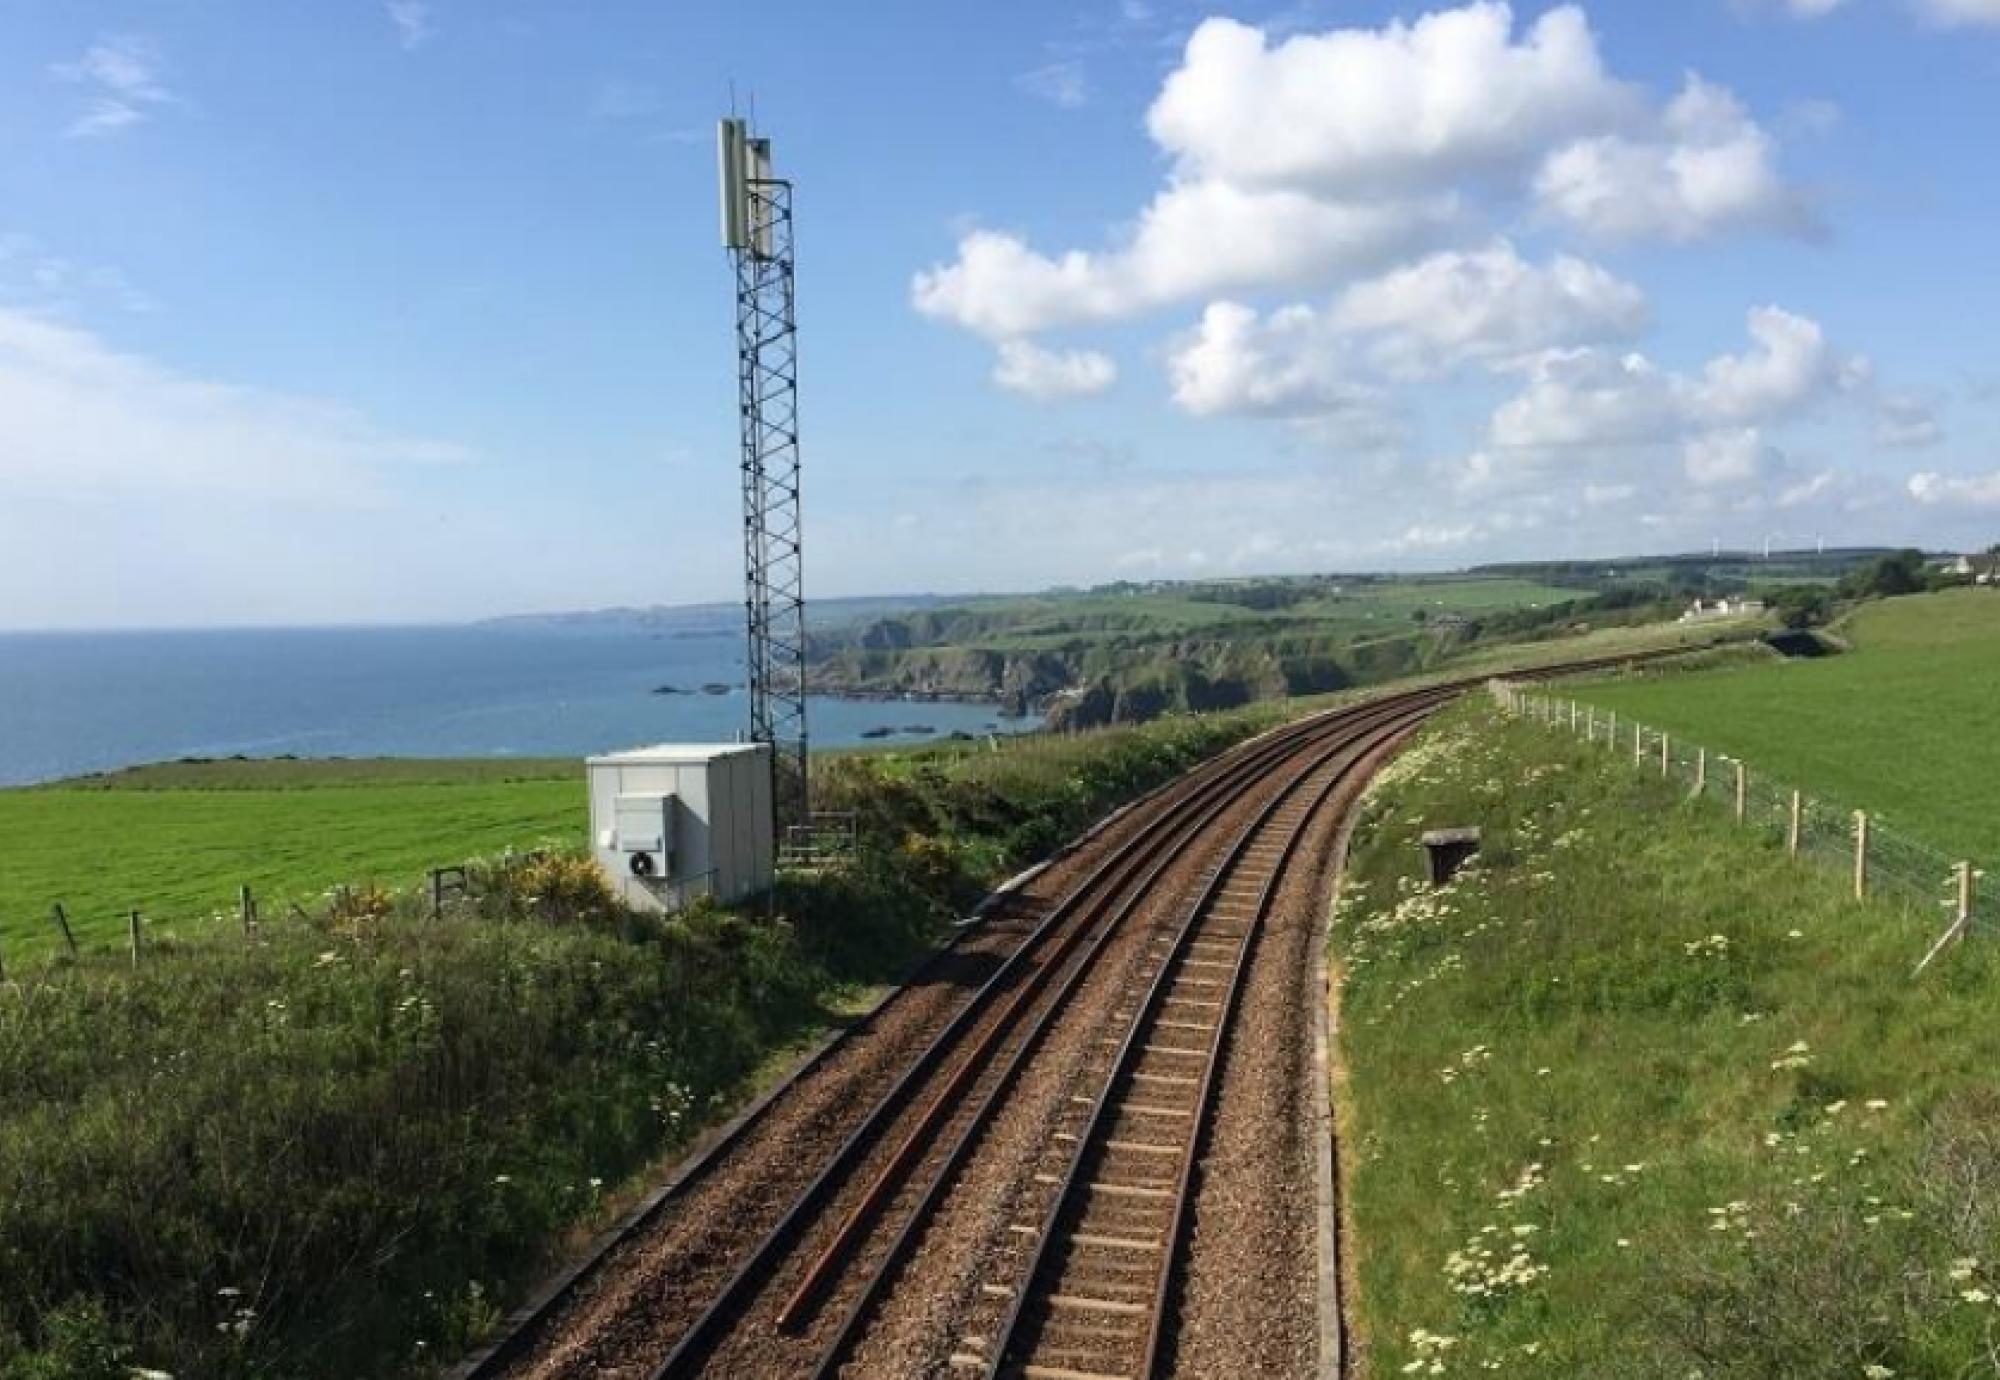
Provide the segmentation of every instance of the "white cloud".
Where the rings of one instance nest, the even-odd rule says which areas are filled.
[[[1741,485],[1767,477],[1782,468],[1783,456],[1766,444],[1759,429],[1753,427],[1703,434],[1689,440],[1684,449],[1684,467],[1689,480],[1702,487]]]
[[[1611,133],[1581,139],[1553,152],[1543,165],[1534,183],[1537,197],[1546,211],[1595,235],[1612,240],[1655,238],[1686,242],[1731,229],[1762,228],[1791,233],[1809,233],[1814,223],[1801,197],[1777,172],[1777,144],[1728,91],[1691,74],[1652,135],[1637,138]]]
[[[434,6],[426,0],[384,0],[384,10],[396,29],[399,43],[407,51],[414,51],[435,34]]]
[[[1218,301],[1205,310],[1197,327],[1171,344],[1167,364],[1175,404],[1193,415],[1237,414],[1292,418],[1325,417],[1375,405],[1379,400],[1373,391],[1355,382],[1345,342],[1323,316],[1303,306],[1284,307],[1264,318],[1247,305]]]
[[[57,80],[85,88],[88,94],[85,107],[66,129],[68,136],[82,138],[106,136],[149,120],[153,107],[172,103],[176,98],[159,78],[159,58],[155,47],[146,39],[130,34],[101,37],[76,61],[52,64],[48,71]]]
[[[1880,400],[1873,440],[1879,446],[1891,449],[1918,449],[1938,444],[1943,438],[1943,431],[1930,407],[1918,399],[1901,395],[1890,395]]]
[[[2000,470],[1983,475],[1949,476],[1935,472],[1923,472],[1912,475],[1908,482],[1908,492],[1918,503],[1928,506],[1948,506],[1978,508],[2000,508]]]
[[[1534,364],[1526,389],[1495,412],[1491,428],[1494,444],[1519,448],[1641,445],[1683,440],[1707,432],[1766,424],[1795,414],[1827,395],[1856,388],[1866,372],[1866,361],[1839,355],[1829,346],[1818,323],[1773,307],[1751,310],[1747,324],[1754,346],[1744,353],[1713,358],[1694,378],[1661,370],[1640,354],[1617,356],[1597,348],[1550,352]]]
[[[1050,62],[1023,73],[1016,79],[1017,85],[1028,94],[1065,109],[1073,109],[1085,105],[1090,94],[1082,62],[1072,59],[1063,59]]]
[[[2000,0],[1916,0],[1920,12],[1933,21],[1946,26],[1982,24],[2000,24]]]
[[[1377,267],[1427,234],[1450,213],[1449,203],[1387,200],[1363,204],[1328,202],[1292,191],[1247,191],[1222,182],[1193,182],[1168,187],[1147,207],[1128,243],[1099,252],[1073,250],[1051,259],[1009,233],[978,229],[962,238],[956,260],[916,274],[911,293],[917,310],[993,338],[1015,337],[1058,326],[1114,320],[1191,297],[1309,280],[1334,271]]]
[[[1244,186],[1309,188],[1337,194],[1383,187],[1432,186],[1468,173],[1486,172],[1528,159],[1547,143],[1617,116],[1632,97],[1606,72],[1583,12],[1570,4],[1546,12],[1516,41],[1511,8],[1501,3],[1477,3],[1382,28],[1297,35],[1273,45],[1261,30],[1227,18],[1210,18],[1193,31],[1183,58],[1147,114],[1148,131],[1187,176],[1217,178]]]
[[[1074,398],[1102,393],[1114,383],[1118,372],[1114,361],[1103,353],[1083,350],[1061,351],[1046,349],[1025,340],[1001,341],[993,378],[999,387],[1040,399]]]
[[[1807,19],[1824,17],[1842,6],[1846,0],[1783,0],[1784,7],[1794,16]]]
[[[1496,364],[1547,349],[1635,336],[1647,325],[1649,312],[1643,292],[1597,265],[1560,254],[1542,268],[1525,261],[1503,240],[1479,252],[1442,252],[1347,290],[1335,309],[1335,320],[1346,332],[1378,334],[1377,355],[1393,374],[1420,378],[1468,361]]]

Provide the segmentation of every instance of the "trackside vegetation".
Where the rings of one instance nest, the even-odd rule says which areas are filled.
[[[0,1370],[3,1380],[125,1380],[137,1370],[226,1379],[430,1375],[489,1327],[581,1228],[746,1095],[762,1071],[905,970],[985,885],[1045,852],[1104,812],[1282,716],[1272,707],[991,750],[856,755],[826,765],[823,802],[861,815],[861,846],[850,862],[784,883],[772,919],[705,908],[663,921],[616,908],[585,858],[563,853],[479,866],[475,900],[432,922],[420,897],[361,886],[308,921],[279,916],[249,940],[227,925],[157,935],[138,966],[103,947],[10,970],[0,994]]]
[[[2000,1058],[2000,949],[1973,939],[1916,980],[1910,975],[1944,915],[1851,900],[1843,878],[1765,847],[1726,815],[1563,735],[1501,714],[1483,700],[1452,710],[1381,778],[1370,797],[1330,939],[1338,991],[1339,1104],[1352,1312],[1363,1376],[1511,1374],[1725,1380],[1993,1375],[2000,1318],[2000,1101],[1990,1073]],[[1423,883],[1419,833],[1441,825],[1480,825],[1485,839],[1476,863],[1443,889]]]

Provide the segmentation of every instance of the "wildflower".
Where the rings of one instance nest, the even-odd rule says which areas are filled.
[[[1886,1366],[1876,1363],[1871,1363],[1863,1367],[1862,1374],[1865,1380],[1890,1380],[1895,1374],[1894,1370]]]
[[[1963,1301],[1974,1304],[1983,1304],[1991,1301],[1992,1295],[1983,1288],[1973,1287],[1961,1291],[1960,1296]]]
[[[495,1175],[493,1182],[497,1185],[506,1185],[511,1183],[511,1176],[504,1174]]]
[[[1962,1257],[1953,1261],[1948,1277],[1955,1282],[1961,1282],[1970,1278],[1977,1268],[1979,1263],[1977,1257]]]

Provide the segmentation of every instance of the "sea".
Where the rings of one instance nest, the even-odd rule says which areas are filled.
[[[576,756],[651,743],[733,741],[749,727],[742,631],[721,626],[674,630],[527,622],[453,627],[224,631],[0,634],[0,785],[21,785],[188,757],[450,757]],[[918,742],[959,732],[983,735],[1033,730],[1040,720],[1005,718],[991,705],[812,698],[807,711],[811,742],[824,748],[878,740]]]

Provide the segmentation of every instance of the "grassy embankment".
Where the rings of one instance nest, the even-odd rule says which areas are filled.
[[[1386,775],[1372,795],[1331,940],[1341,985],[1341,1124],[1363,1375],[1504,1373],[1743,1380],[1991,1375],[2000,1327],[2000,1102],[1990,1075],[2000,1057],[2000,950],[1970,942],[1916,981],[1909,974],[1937,925],[1900,907],[1853,904],[1840,876],[1765,848],[1712,805],[1694,803],[1614,757],[1527,722],[1503,720],[1484,701],[1457,709]],[[1421,829],[1460,823],[1485,829],[1480,864],[1440,892],[1418,885]]]
[[[1996,809],[1995,783],[2000,781],[2000,592],[1969,588],[1865,604],[1834,631],[1852,644],[1853,652],[1814,660],[1782,661],[1706,674],[1581,683],[1568,695],[1733,755],[1804,790],[1876,814],[1881,821],[1953,854],[2000,861],[2000,809]]]
[[[478,1334],[580,1225],[743,1097],[772,1058],[834,1022],[868,991],[899,973],[982,886],[1037,856],[1109,808],[1282,716],[1269,708],[975,752],[862,753],[823,764],[822,801],[862,813],[864,849],[851,865],[787,885],[775,926],[708,911],[663,923],[619,914],[579,859],[484,868],[477,906],[433,924],[415,898],[360,889],[346,914],[272,921],[253,944],[224,924],[159,935],[136,969],[110,948],[11,969],[0,995],[0,1363],[3,1380],[125,1380],[132,1366],[210,1378],[422,1375]],[[257,854],[283,791],[246,789],[246,778],[310,779],[307,766],[228,768],[206,780],[234,824],[213,824],[182,768],[133,778],[175,789],[18,792],[28,806],[157,798],[214,833],[228,864],[202,863],[230,884]],[[438,775],[443,769],[330,765],[345,785],[300,797],[366,817],[382,772]],[[451,786],[408,784],[413,812]],[[154,883],[172,880],[174,848],[161,844]],[[488,786],[541,798],[536,781]]]

